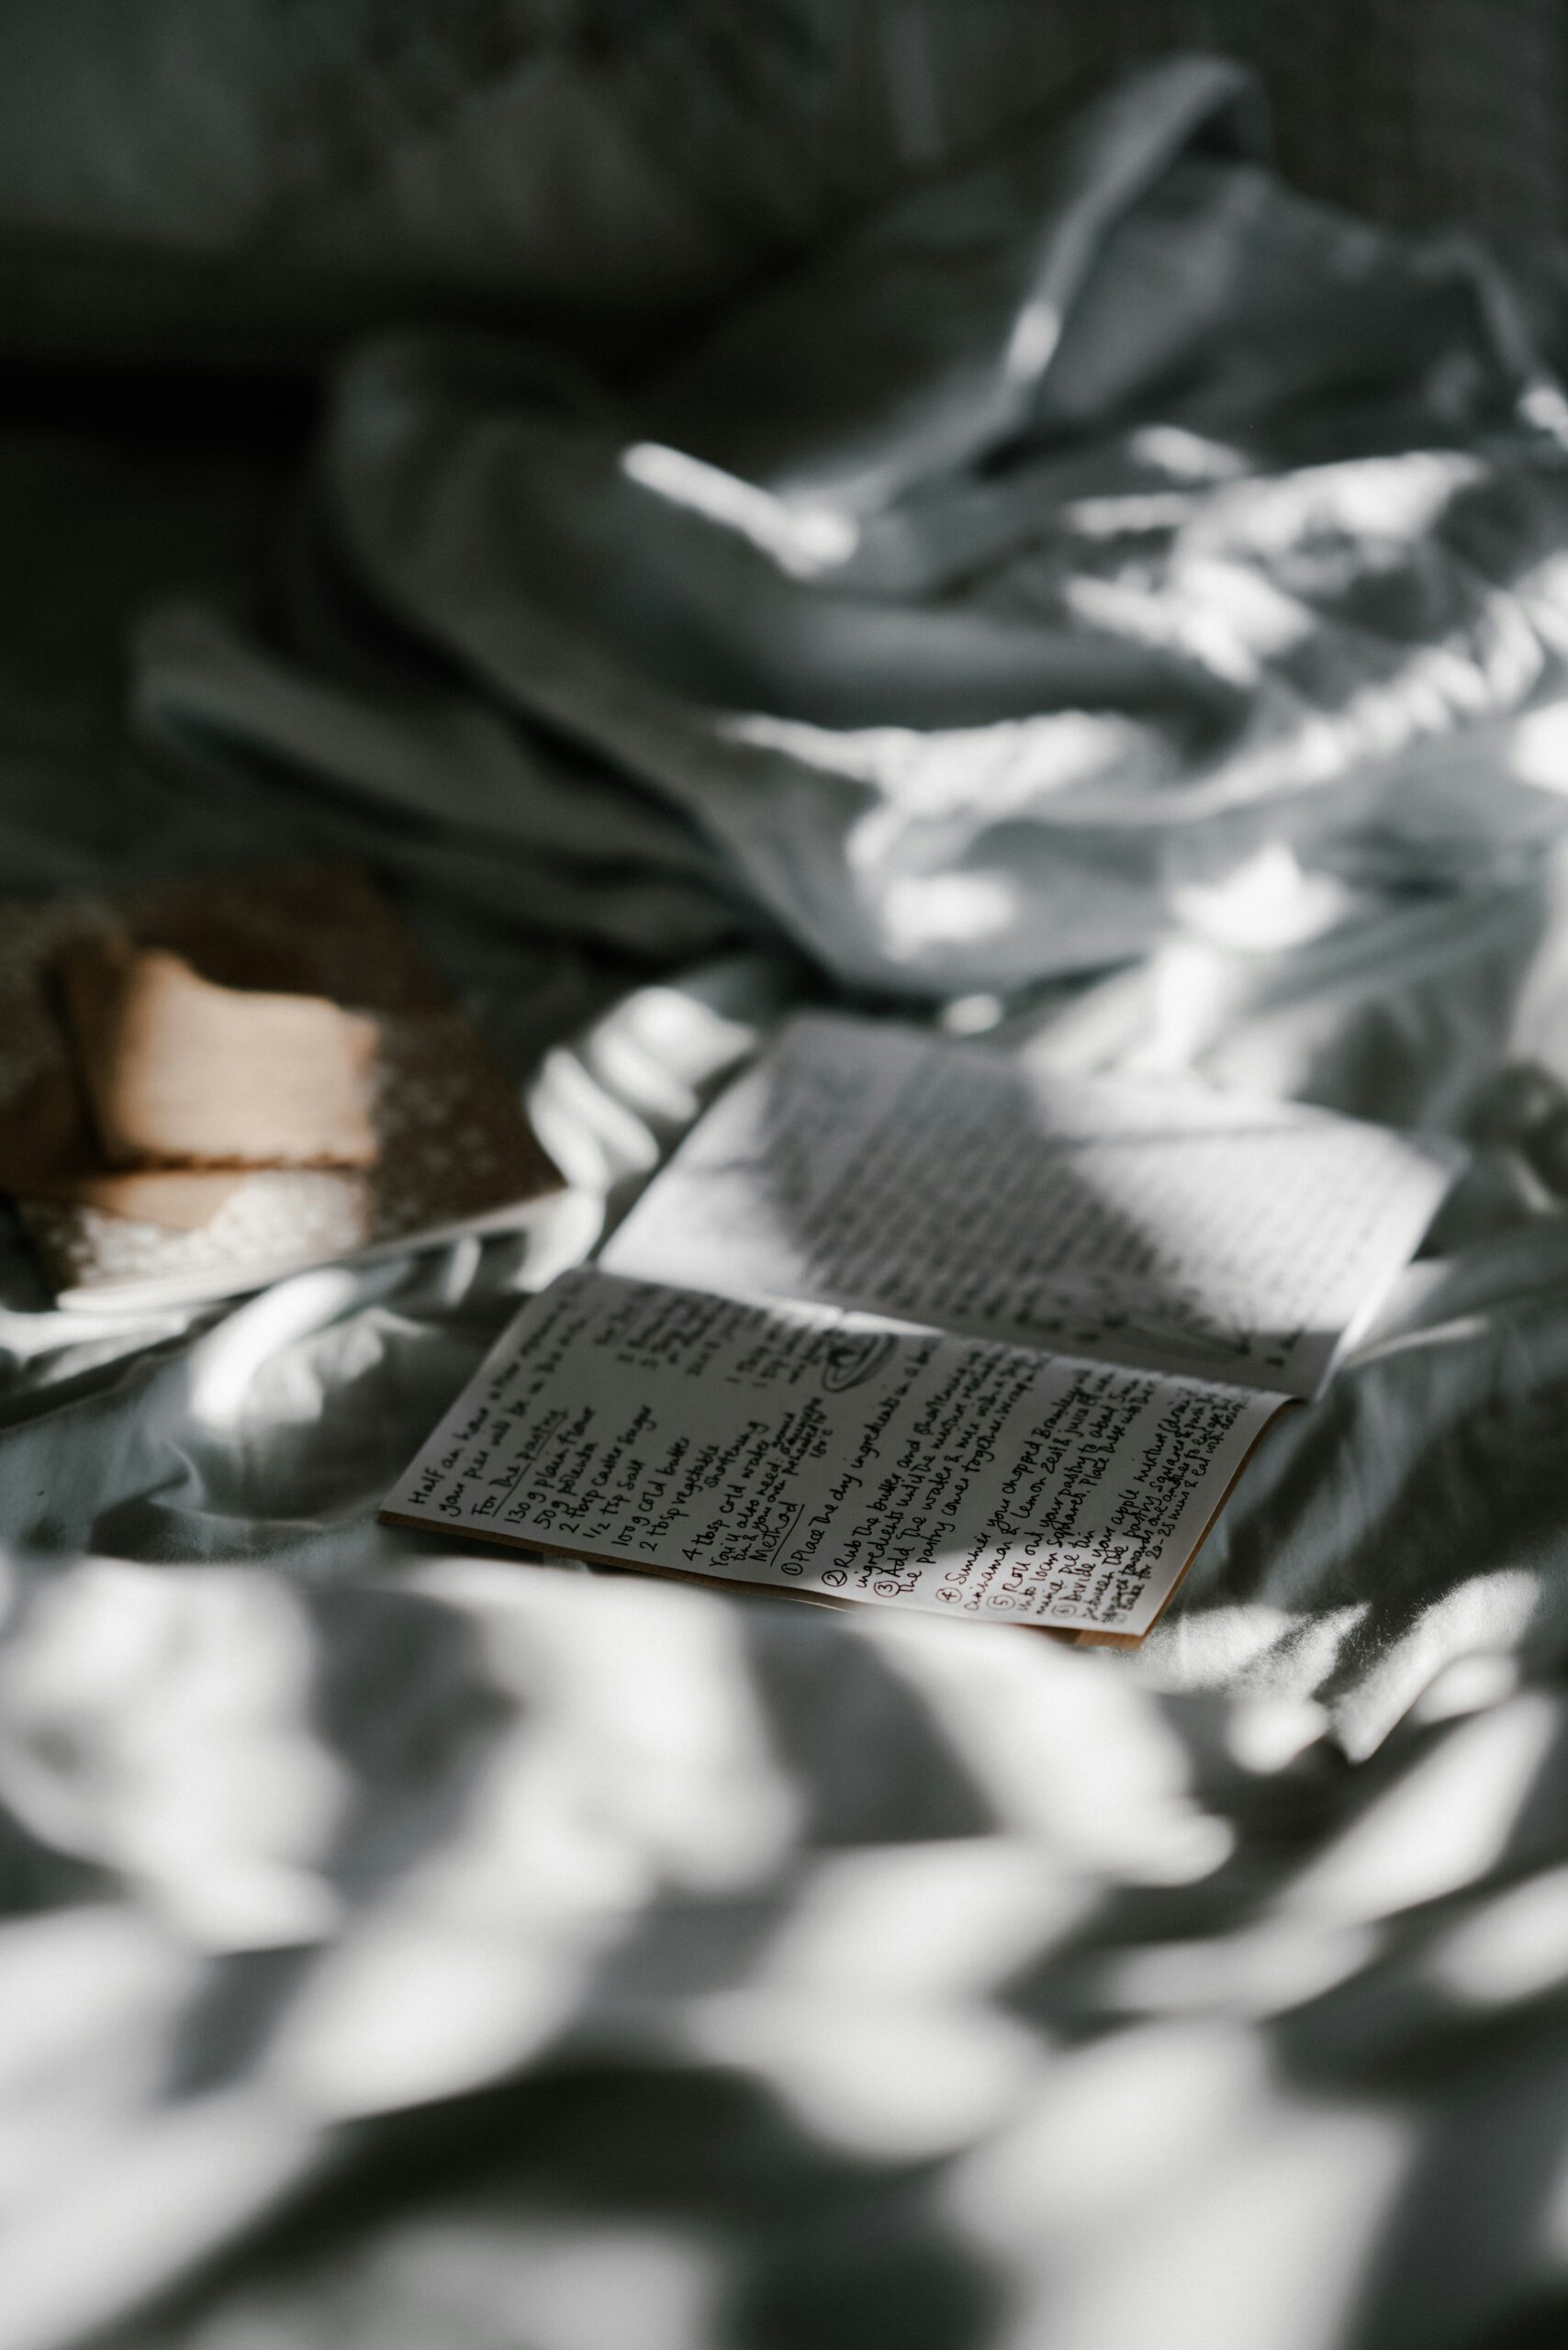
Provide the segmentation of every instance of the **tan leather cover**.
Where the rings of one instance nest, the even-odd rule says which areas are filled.
[[[104,1159],[110,1168],[298,1166],[364,1168],[377,1154],[373,1114],[378,1037],[375,1023],[318,996],[230,989],[203,979],[183,957],[163,948],[139,946],[124,936],[88,941],[66,953],[59,966],[68,1027]]]

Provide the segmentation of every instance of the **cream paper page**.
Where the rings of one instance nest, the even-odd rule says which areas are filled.
[[[618,1278],[592,1267],[565,1275],[524,1310],[386,1500],[386,1516],[519,1545],[812,1595],[1136,1639],[1154,1622],[1281,1396],[1036,1353],[980,1337],[956,1337],[823,1308],[752,1304]]]
[[[1452,1178],[1460,1153],[1288,1102],[1249,1100],[1183,1081],[1138,1083],[1055,1076],[983,1045],[959,1045],[889,1024],[811,1015],[791,1023],[773,1048],[707,1115],[610,1243],[600,1261],[624,1273],[736,1295],[809,1299],[1044,1348],[1313,1395],[1414,1251]]]

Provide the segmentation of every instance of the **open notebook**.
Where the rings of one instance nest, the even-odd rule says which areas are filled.
[[[389,1519],[657,1572],[1053,1628],[1094,1640],[1137,1641],[1159,1616],[1262,1432],[1287,1401],[1316,1395],[1419,1242],[1459,1163],[1450,1147],[1305,1108],[1193,1086],[1060,1078],[999,1051],[883,1024],[812,1015],[798,1019],[699,1125],[594,1265],[568,1274],[524,1308],[386,1501]]]

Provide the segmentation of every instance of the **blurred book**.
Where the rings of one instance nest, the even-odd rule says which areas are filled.
[[[246,1292],[304,1267],[525,1225],[562,1182],[530,1126],[516,1087],[448,996],[407,929],[362,873],[349,865],[305,865],[149,885],[114,893],[0,908],[0,1187],[11,1192],[62,1306],[160,1305]]]

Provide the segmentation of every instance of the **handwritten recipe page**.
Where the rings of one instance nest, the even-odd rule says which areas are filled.
[[[1133,1639],[1150,1628],[1282,1395],[1088,1361],[811,1306],[738,1302],[588,1269],[566,1275],[524,1310],[386,1502],[390,1519],[679,1574]]]
[[[956,1044],[907,1028],[834,1016],[802,1016],[707,1115],[611,1241],[601,1261],[615,1270],[736,1295],[812,1299],[1025,1345],[1313,1395],[1414,1251],[1456,1171],[1452,1148],[1286,1102],[1257,1101],[1183,1081],[1144,1083],[1058,1076],[985,1046]]]

